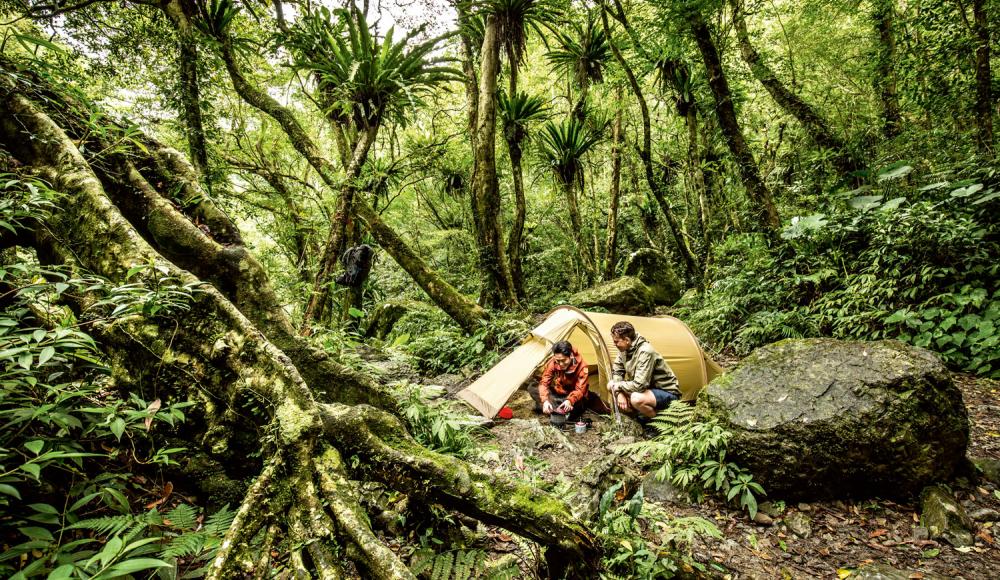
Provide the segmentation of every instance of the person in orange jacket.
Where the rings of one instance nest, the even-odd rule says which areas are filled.
[[[589,373],[586,362],[575,347],[569,341],[561,341],[553,344],[552,355],[546,364],[538,384],[537,399],[541,406],[541,412],[546,415],[568,415],[574,420],[580,417],[586,409],[592,395],[589,391],[588,382]]]

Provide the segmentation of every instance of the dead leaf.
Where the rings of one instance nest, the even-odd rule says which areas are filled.
[[[172,493],[174,487],[172,482],[166,482],[161,493],[161,497],[153,502],[149,503],[145,507],[150,510],[159,506],[166,502]]]
[[[977,535],[979,537],[989,544],[992,545],[994,541],[990,534],[984,529],[980,529]]]
[[[884,528],[880,528],[875,530],[869,534],[869,538],[874,539],[872,538],[877,538],[882,536],[888,534],[888,530]]]
[[[153,401],[149,405],[146,410],[147,416],[144,422],[147,433],[150,429],[156,412],[161,408],[161,399],[158,398]]]
[[[923,574],[919,572],[913,572],[907,577],[911,580],[920,580],[924,578]]]

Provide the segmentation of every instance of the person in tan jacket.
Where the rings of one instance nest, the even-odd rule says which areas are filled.
[[[680,398],[679,382],[672,370],[663,358],[645,338],[638,334],[630,323],[622,321],[615,324],[611,330],[612,339],[619,352],[612,366],[612,377],[608,384],[608,391],[614,394],[615,403],[622,412],[629,414],[638,414],[646,418],[653,418],[658,411],[667,407],[671,402]]]

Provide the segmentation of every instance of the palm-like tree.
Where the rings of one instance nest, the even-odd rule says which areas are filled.
[[[584,175],[583,157],[600,141],[600,135],[588,129],[584,123],[574,115],[569,115],[560,123],[548,122],[543,126],[537,138],[538,151],[544,165],[553,172],[557,182],[563,190],[566,197],[571,222],[572,236],[577,247],[588,282],[596,276],[596,266],[588,244],[585,240],[577,195],[577,190],[582,191]]]
[[[546,57],[556,70],[569,76],[580,89],[580,94],[574,107],[574,114],[579,120],[583,119],[590,84],[602,82],[604,65],[611,57],[611,50],[609,40],[602,27],[598,25],[593,12],[589,12],[583,25],[575,21],[571,23],[572,33],[555,31],[557,47],[549,51]]]
[[[423,94],[441,83],[462,77],[458,71],[446,65],[451,60],[430,55],[444,37],[418,42],[413,41],[424,31],[419,28],[397,40],[392,27],[381,40],[371,29],[362,11],[353,5],[351,9],[330,11],[323,8],[305,14],[296,29],[290,34],[286,45],[293,50],[295,67],[311,74],[316,81],[328,117],[338,128],[356,130],[350,157],[345,157],[346,176],[311,295],[303,316],[303,332],[308,333],[310,324],[320,317],[325,307],[338,258],[343,252],[358,180],[379,129],[386,120],[405,124],[408,112],[418,105]]]
[[[424,27],[417,28],[401,38],[397,38],[393,27],[380,39],[373,33],[363,13],[356,8],[331,11],[323,8],[306,14],[287,44],[296,51],[294,65],[299,69],[312,73],[333,114],[345,121],[350,120],[359,130],[381,123],[384,117],[405,123],[408,111],[419,104],[422,94],[444,82],[462,78],[460,72],[448,65],[453,59],[429,56],[447,35],[419,42],[412,42],[424,33]]]
[[[540,97],[528,95],[524,93],[515,93],[509,96],[505,93],[501,93],[498,98],[498,108],[512,167],[512,173],[515,197],[515,211],[514,220],[508,238],[507,251],[514,287],[519,299],[524,298],[523,277],[521,258],[521,248],[526,212],[526,205],[523,182],[522,163],[523,145],[528,136],[528,123],[545,118],[546,111],[544,102]]]

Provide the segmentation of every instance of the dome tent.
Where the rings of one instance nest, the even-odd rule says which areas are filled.
[[[627,321],[656,348],[677,375],[684,400],[693,400],[701,389],[716,376],[722,373],[722,369],[703,352],[695,336],[683,322],[673,317],[643,317],[581,311],[573,306],[560,306],[549,312],[544,321],[531,331],[520,346],[457,395],[487,418],[492,418],[514,393],[547,359],[555,342],[568,339],[579,351],[590,370],[590,388],[609,404],[611,399],[606,387],[611,375],[612,363],[618,352],[611,340],[610,329],[616,322]]]

